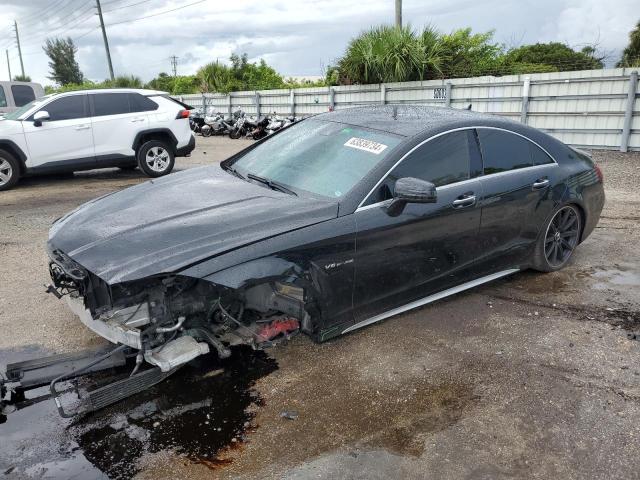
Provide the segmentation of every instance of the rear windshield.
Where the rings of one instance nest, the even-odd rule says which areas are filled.
[[[341,198],[389,154],[403,139],[383,132],[369,130],[340,123],[311,119],[293,125],[245,154],[232,165],[243,177],[250,173],[279,182],[294,190],[301,190],[332,198]]]

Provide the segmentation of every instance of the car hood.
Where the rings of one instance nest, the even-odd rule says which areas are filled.
[[[263,186],[245,181],[226,172],[217,166],[196,168],[157,179],[88,202],[55,222],[49,233],[49,249],[61,251],[85,268],[111,284],[134,280],[157,274],[173,272],[215,256],[264,239],[337,217],[338,203],[301,196],[297,197],[271,190]]]

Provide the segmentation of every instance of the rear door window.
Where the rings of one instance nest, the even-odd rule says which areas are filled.
[[[530,148],[531,142],[517,134],[501,130],[497,130],[484,128],[477,129],[483,160],[485,175],[503,172],[528,167],[533,165],[533,161]]]
[[[530,143],[529,147],[534,166],[547,164],[554,163],[554,160],[544,151],[539,147],[533,143],[529,142]]]
[[[92,116],[96,117],[109,115],[126,114],[131,113],[129,101],[129,93],[106,93],[104,94],[94,94],[90,95],[92,99]]]
[[[11,87],[12,95],[14,100],[15,106],[20,107],[27,104],[35,99],[35,94],[33,88],[27,85],[12,85]]]
[[[139,112],[154,111],[158,109],[158,104],[146,97],[137,93],[130,93],[129,96],[130,112]]]

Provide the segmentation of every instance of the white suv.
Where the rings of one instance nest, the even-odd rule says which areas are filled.
[[[171,173],[176,156],[188,156],[195,147],[195,140],[189,125],[189,106],[170,98],[165,92],[136,89],[104,89],[79,91],[50,95],[37,99],[0,119],[0,191],[10,188],[23,176],[41,173],[66,172],[111,167],[130,169],[138,167],[152,178]]]

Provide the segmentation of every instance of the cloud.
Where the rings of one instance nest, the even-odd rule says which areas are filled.
[[[191,74],[201,65],[214,60],[226,61],[231,53],[247,53],[252,61],[263,58],[284,75],[317,75],[342,54],[349,39],[373,25],[393,22],[394,6],[390,0],[372,0],[364,3],[351,0],[236,0],[232,2],[208,1],[166,14],[128,23],[119,22],[159,13],[188,4],[195,0],[102,0],[115,74],[133,74],[147,80],[171,68],[169,56],[178,55],[178,73]],[[574,46],[597,43],[603,49],[618,54],[626,44],[628,34],[637,20],[636,0],[485,0],[453,0],[436,3],[419,0],[404,0],[403,20],[417,28],[430,23],[443,32],[469,26],[475,31],[495,30],[495,40],[510,46],[526,43],[561,41]],[[14,75],[19,69],[17,51],[11,37],[10,19],[17,18],[21,35],[26,73],[35,80],[47,84],[47,59],[40,48],[47,36],[69,36],[77,39],[79,64],[86,77],[98,81],[108,76],[105,51],[92,2],[69,0],[61,3],[55,0],[4,0],[0,32],[0,48],[9,48]],[[0,78],[5,77],[6,67],[0,69]]]

